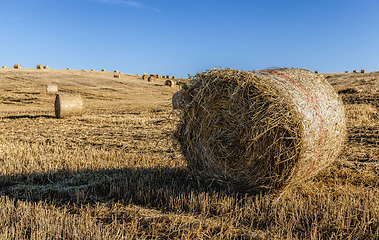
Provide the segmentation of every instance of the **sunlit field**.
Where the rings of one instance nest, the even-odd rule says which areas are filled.
[[[178,112],[172,109],[171,97],[181,86],[164,86],[164,78],[150,82],[137,75],[122,74],[120,78],[114,78],[114,72],[74,70],[0,69],[0,239],[377,239],[379,235],[379,72],[367,73],[323,74],[340,95],[344,103],[346,113],[348,134],[344,149],[338,160],[315,177],[279,193],[259,194],[255,195],[232,192],[222,186],[201,182],[187,171],[186,161],[172,137],[179,119]],[[65,119],[56,119],[54,113],[54,96],[46,93],[47,84],[58,84],[60,92],[80,94],[84,100],[85,111],[83,115]]]

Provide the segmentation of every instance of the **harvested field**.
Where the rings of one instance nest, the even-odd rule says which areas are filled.
[[[376,239],[379,235],[379,154],[378,91],[379,73],[323,74],[337,91],[352,88],[357,91],[340,93],[345,107],[347,124],[347,141],[338,160],[312,178],[278,194],[255,195],[233,192],[221,185],[201,181],[190,174],[184,157],[171,138],[179,119],[176,111],[172,110],[172,96],[180,86],[164,87],[164,79],[157,79],[153,82],[141,81],[141,76],[124,74],[122,78],[114,78],[114,72],[88,72],[77,70],[59,70],[39,71],[35,69],[0,69],[0,78],[0,239],[217,239]],[[56,119],[54,113],[54,96],[46,94],[46,86],[53,80],[62,93],[81,94],[87,108],[83,115],[65,119]]]

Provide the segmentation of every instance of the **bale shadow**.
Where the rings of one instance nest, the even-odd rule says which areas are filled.
[[[231,192],[222,185],[212,182],[202,182],[198,179],[194,179],[189,173],[187,169],[173,168],[125,168],[121,169],[86,170],[74,171],[63,169],[56,172],[23,174],[13,175],[0,175],[0,195],[8,197],[12,199],[37,203],[38,202],[44,202],[60,206],[84,206],[101,203],[121,203],[125,205],[135,205],[157,209],[165,211],[193,211],[193,204],[197,205],[198,211],[201,211],[201,206],[196,198],[204,198],[204,196],[216,195],[220,197],[233,196],[239,198],[246,195]]]
[[[46,118],[56,118],[55,116],[49,115],[16,115],[14,116],[9,116],[0,118],[3,119],[29,119]]]

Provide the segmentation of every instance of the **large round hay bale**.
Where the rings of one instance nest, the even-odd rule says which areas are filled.
[[[65,118],[73,116],[78,116],[82,115],[84,109],[82,97],[78,95],[64,94],[57,94],[55,100],[55,114],[57,118]]]
[[[146,74],[145,76],[145,73],[142,77],[143,80],[148,79],[150,77]]]
[[[167,86],[171,87],[175,85],[174,81],[169,79],[165,81],[164,85]]]
[[[183,99],[182,96],[183,92],[181,91],[179,91],[174,94],[173,93],[172,102],[173,109],[178,109],[182,108],[183,103]]]
[[[285,186],[294,184],[313,176],[333,162],[339,154],[345,138],[345,121],[343,105],[338,95],[323,76],[304,69],[277,69],[247,72],[232,69],[222,70],[215,69],[208,72],[196,75],[188,87],[182,89],[180,96],[182,104],[180,104],[181,118],[175,134],[180,144],[189,166],[193,173],[201,178],[226,184],[233,190],[251,192],[279,189]]]
[[[149,77],[148,78],[148,82],[152,82],[156,79],[155,78],[151,76]]]
[[[48,85],[46,88],[47,95],[48,94],[54,94],[58,93],[58,86],[56,85]]]
[[[43,69],[44,66],[42,64],[38,64],[37,67],[37,69]]]
[[[14,69],[21,69],[21,64],[14,64]]]

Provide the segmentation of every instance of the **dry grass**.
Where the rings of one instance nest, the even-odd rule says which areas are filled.
[[[183,155],[171,144],[170,135],[178,119],[171,107],[171,95],[179,89],[141,81],[139,77],[127,76],[121,81],[102,73],[54,70],[43,72],[28,70],[15,71],[4,69],[0,77],[0,235],[0,239],[374,239],[378,237],[379,193],[378,139],[379,133],[377,105],[376,92],[348,94],[343,96],[347,114],[348,140],[341,157],[327,169],[316,176],[281,195],[244,195],[229,191],[221,186],[200,181],[190,176]],[[50,95],[40,94],[51,79],[55,79],[64,92],[70,93],[75,92],[81,93],[86,102],[86,114],[80,117],[58,120],[54,118],[53,100]],[[334,87],[343,88],[351,87],[338,76],[330,79],[332,83],[340,82]],[[355,79],[354,83],[358,89],[365,89],[369,76],[364,80]]]

